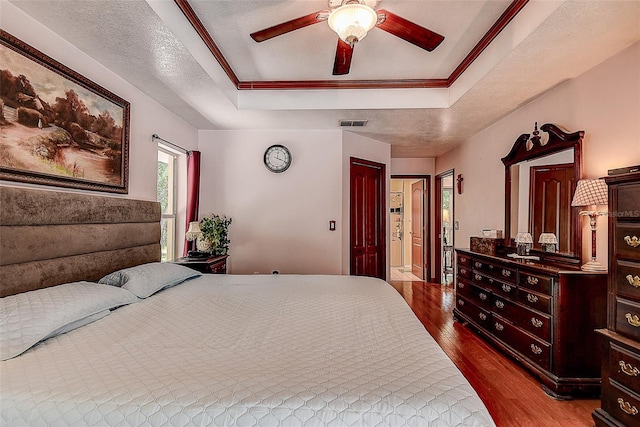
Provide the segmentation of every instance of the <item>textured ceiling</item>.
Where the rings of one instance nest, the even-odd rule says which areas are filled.
[[[564,81],[578,75],[640,39],[640,1],[590,0],[568,1],[531,0],[496,39],[445,94],[427,89],[376,89],[313,91],[237,91],[176,4],[170,0],[77,0],[55,1],[9,0],[14,4],[199,129],[337,129],[339,119],[367,119],[367,126],[355,132],[392,145],[392,157],[432,157],[440,155],[528,101]],[[323,0],[193,0],[189,2],[240,81],[334,79],[331,72],[337,37],[321,23],[257,44],[247,34],[327,7]],[[376,28],[355,47],[351,74],[336,79],[446,79],[511,2],[507,1],[383,0],[380,6],[445,36],[445,43],[429,53]],[[438,102],[442,98],[448,105],[434,107]]]

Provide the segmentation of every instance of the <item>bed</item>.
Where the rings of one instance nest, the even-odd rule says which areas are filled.
[[[62,269],[62,279],[47,277],[43,287],[43,272],[0,284],[5,291],[0,314],[0,348],[3,360],[0,364],[0,409],[2,425],[128,425],[310,426],[339,425],[490,426],[495,425],[475,391],[427,332],[395,289],[379,279],[349,276],[293,275],[203,275],[180,265],[157,262],[155,242],[136,241],[131,248],[117,237],[107,248],[91,246],[96,263],[76,262],[72,274]],[[52,266],[87,255],[86,248],[66,249],[61,257],[6,263],[5,231],[17,226],[3,212],[1,225],[0,270],[19,271],[21,264]],[[0,201],[21,200],[51,196],[34,190],[0,188]],[[95,228],[112,226],[110,215],[75,215],[83,229],[96,217],[106,223]],[[82,304],[89,306],[86,324],[66,312]],[[131,224],[159,223],[152,204],[146,219]],[[58,328],[59,324],[40,326],[55,317],[74,325]],[[8,346],[7,339],[23,340],[30,334],[32,343]],[[137,261],[115,254],[122,251],[139,254]],[[109,203],[129,203],[118,198],[107,201],[106,210],[113,211]],[[43,227],[33,224],[18,227]]]

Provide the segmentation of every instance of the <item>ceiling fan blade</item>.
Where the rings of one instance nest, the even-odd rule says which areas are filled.
[[[379,19],[377,27],[421,48],[431,52],[444,40],[443,36],[405,19],[386,10],[377,10]]]
[[[353,47],[339,38],[338,41],[335,58],[333,71],[333,75],[345,75],[349,73],[350,67],[353,51]]]
[[[261,42],[301,28],[327,20],[330,13],[330,11],[323,10],[282,23],[253,33],[250,36],[257,42]]]

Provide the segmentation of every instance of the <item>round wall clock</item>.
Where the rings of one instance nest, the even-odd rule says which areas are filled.
[[[292,158],[291,154],[287,147],[279,144],[270,146],[265,152],[264,155],[264,163],[268,170],[276,173],[280,173],[285,171],[289,168],[291,164]]]

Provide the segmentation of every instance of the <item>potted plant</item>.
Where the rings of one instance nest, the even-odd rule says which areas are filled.
[[[211,215],[203,217],[200,221],[200,227],[203,235],[198,239],[197,246],[199,251],[210,252],[214,255],[225,255],[228,253],[230,240],[228,238],[228,231],[229,227],[232,222],[232,218],[228,218],[224,215],[211,214]]]

